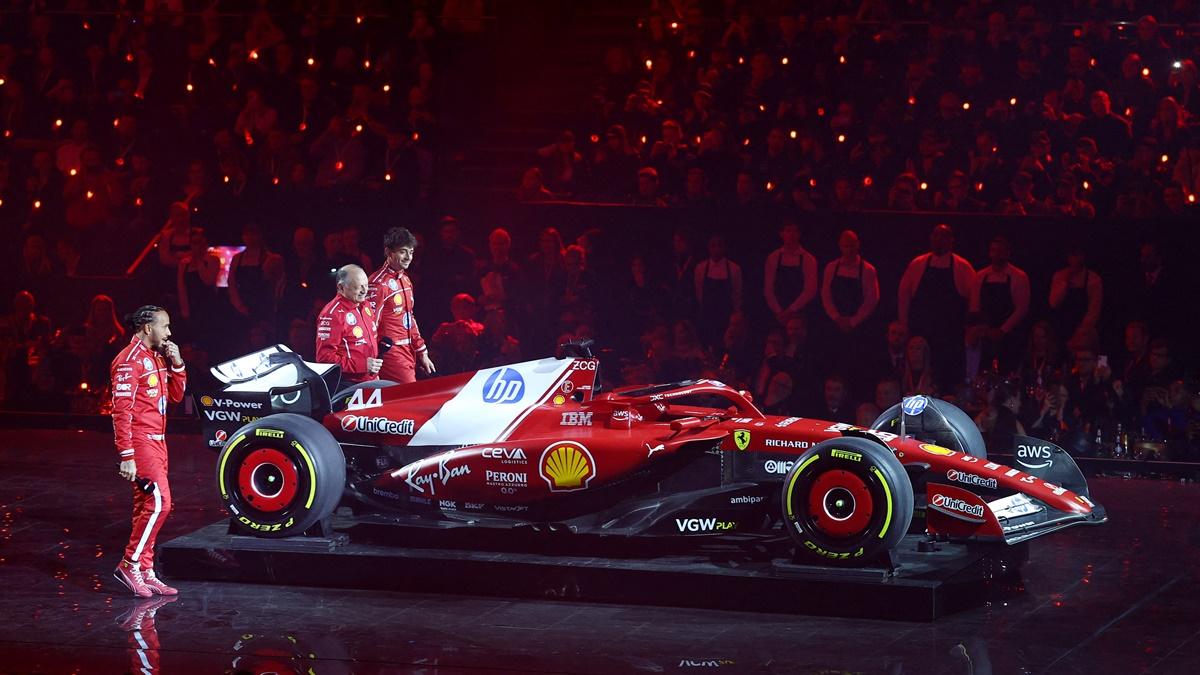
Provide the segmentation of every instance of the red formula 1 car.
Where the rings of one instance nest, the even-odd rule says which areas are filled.
[[[884,414],[870,429],[812,419],[763,415],[746,393],[709,379],[599,391],[598,364],[585,343],[561,347],[560,356],[399,385],[385,382],[364,383],[329,396],[337,367],[306,363],[281,345],[216,367],[212,372],[227,386],[196,398],[209,444],[219,450],[216,480],[220,497],[238,529],[264,537],[287,537],[309,531],[344,503],[360,513],[386,514],[402,522],[439,520],[492,528],[536,527],[582,533],[662,537],[739,537],[752,534],[789,535],[799,555],[848,564],[866,564],[895,548],[911,528],[939,538],[1012,544],[1073,525],[1105,522],[1105,510],[1090,500],[1085,480],[1067,453],[1050,443],[1018,436],[1017,467],[988,461],[978,430],[964,413],[942,401],[916,396]]]

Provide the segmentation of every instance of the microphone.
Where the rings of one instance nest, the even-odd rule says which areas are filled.
[[[136,479],[136,483],[139,489],[143,492],[149,494],[154,492],[156,488],[156,483],[149,478],[137,477]]]
[[[394,340],[387,336],[382,336],[378,342],[378,357],[383,358],[386,353],[394,346]]]

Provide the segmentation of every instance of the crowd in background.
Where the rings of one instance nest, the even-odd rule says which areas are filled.
[[[1080,453],[1149,453],[1189,459],[1200,445],[1200,404],[1184,308],[1195,281],[1150,237],[1114,270],[1089,265],[1084,242],[1068,248],[1047,285],[1021,269],[1034,253],[998,235],[982,259],[956,254],[954,231],[930,216],[929,249],[898,274],[881,274],[870,260],[888,241],[865,241],[852,229],[835,233],[838,256],[819,259],[810,251],[834,249],[804,225],[811,208],[972,211],[1065,216],[1167,216],[1186,212],[1200,185],[1200,152],[1187,131],[1200,102],[1190,44],[1161,29],[1151,16],[1124,27],[1089,19],[1074,36],[1030,3],[991,13],[989,3],[963,3],[962,16],[889,14],[886,3],[864,2],[855,19],[724,3],[722,16],[667,3],[644,22],[636,47],[609,49],[591,122],[538,152],[544,165],[527,176],[521,197],[536,200],[564,195],[656,205],[752,207],[783,202],[792,216],[757,222],[737,235],[778,247],[763,256],[738,257],[723,234],[680,228],[666,245],[630,245],[595,227],[565,241],[560,228],[546,227],[527,248],[524,233],[475,222],[475,238],[451,215],[414,229],[421,239],[413,267],[417,317],[441,374],[546,356],[567,339],[596,338],[607,386],[712,377],[749,391],[763,411],[867,424],[905,395],[930,394],[953,400],[975,416],[995,448],[1007,448],[1017,432],[1046,437]],[[436,28],[419,8],[389,40],[369,40],[372,20],[295,15],[295,25],[281,25],[265,11],[238,18],[32,16],[8,26],[0,46],[0,120],[8,125],[0,170],[0,216],[22,244],[9,273],[16,296],[1,325],[4,406],[25,409],[93,409],[107,385],[108,361],[128,339],[118,317],[129,311],[104,294],[88,300],[63,294],[61,283],[116,247],[136,251],[158,236],[137,277],[168,311],[193,374],[217,361],[281,341],[311,359],[315,313],[334,294],[330,270],[354,262],[371,272],[383,262],[374,232],[343,220],[318,226],[247,219],[247,208],[317,191],[354,200],[373,190],[398,201],[424,199],[434,166]],[[1135,52],[1151,72],[1124,83],[1122,65]],[[1102,90],[1116,114],[1090,109]],[[209,244],[239,239],[237,255]],[[902,19],[930,21],[918,35]]]
[[[784,204],[799,211],[932,211],[1136,219],[1156,217],[1195,218],[1200,190],[1200,79],[1196,3],[1187,1],[1157,3],[905,2],[866,0],[859,2],[662,2],[640,22],[636,40],[608,48],[586,117],[541,148],[517,191],[527,201],[565,199],[667,206]]]

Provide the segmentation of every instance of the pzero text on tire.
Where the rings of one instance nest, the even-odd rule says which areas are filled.
[[[273,538],[297,535],[330,514],[336,507],[343,493],[346,476],[345,460],[339,445],[323,426],[310,418],[294,414],[284,413],[267,416],[244,426],[232,434],[217,458],[217,483],[220,498],[239,530],[257,536]]]
[[[826,440],[812,447],[799,457],[784,481],[782,499],[785,527],[803,556],[849,565],[865,565],[879,554],[897,547],[906,534],[912,517],[914,500],[912,486],[900,462],[889,449],[865,438],[846,437]]]

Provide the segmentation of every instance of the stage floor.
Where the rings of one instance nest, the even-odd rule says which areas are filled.
[[[7,588],[0,598],[0,672],[111,673],[150,667],[153,672],[245,672],[448,673],[471,672],[571,673],[670,672],[716,667],[727,672],[816,673],[1191,673],[1200,661],[1200,484],[1101,478],[1091,479],[1093,496],[1108,508],[1111,522],[1101,527],[1072,529],[1034,542],[1019,584],[998,584],[986,605],[927,623],[915,623],[576,602],[209,582],[180,582],[181,596],[135,626],[130,619],[145,610],[110,575],[128,533],[129,490],[115,475],[116,456],[107,433],[1,430],[0,443],[0,574]],[[161,533],[161,543],[221,518],[212,487],[214,454],[194,436],[172,437],[171,473],[175,510]]]

